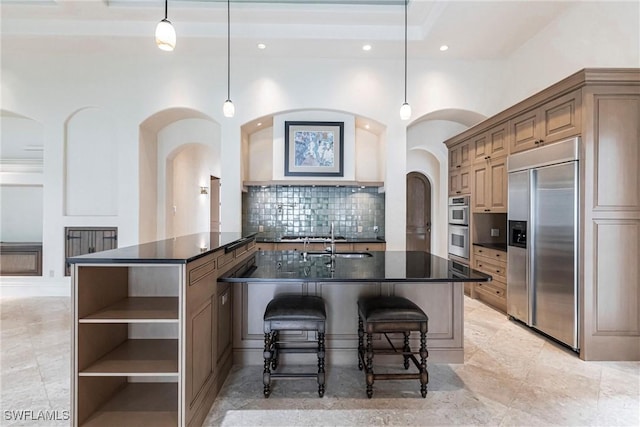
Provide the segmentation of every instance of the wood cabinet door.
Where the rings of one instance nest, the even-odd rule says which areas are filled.
[[[470,165],[472,161],[472,141],[468,140],[456,145],[449,150],[449,169],[451,170],[458,169],[466,167]]]
[[[581,91],[577,90],[544,104],[540,109],[540,113],[542,117],[541,124],[542,129],[540,135],[541,143],[546,144],[554,142],[577,135],[581,132]]]
[[[486,140],[489,147],[488,154],[492,159],[505,156],[507,155],[508,139],[508,124],[509,123],[505,122],[492,128],[486,133]]]
[[[487,139],[487,132],[472,138],[473,154],[473,163],[485,162],[490,154],[490,145]]]
[[[490,195],[488,194],[490,190],[489,164],[485,161],[484,163],[477,165],[473,168],[473,176],[472,205],[472,210],[475,212],[488,212],[490,205]]]
[[[490,177],[490,199],[489,208],[491,212],[500,213],[507,213],[507,196],[508,192],[507,185],[508,181],[507,176],[507,171],[505,159],[500,160],[492,160],[489,167]]]
[[[509,153],[513,154],[517,152],[524,151],[535,147],[540,139],[540,122],[541,118],[539,113],[540,109],[534,109],[534,110],[526,112],[514,118],[509,121]]]
[[[469,194],[471,190],[471,173],[470,168],[465,168],[449,172],[449,195],[453,196],[463,194]]]

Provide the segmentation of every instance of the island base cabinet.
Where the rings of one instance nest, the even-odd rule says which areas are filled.
[[[263,351],[264,339],[263,316],[266,306],[275,295],[286,293],[293,293],[321,296],[325,302],[327,313],[327,330],[326,337],[327,359],[333,365],[351,365],[357,362],[358,331],[357,299],[364,296],[399,295],[409,298],[421,307],[429,317],[429,330],[427,346],[429,350],[429,360],[434,362],[453,363],[462,363],[464,359],[463,352],[463,283],[405,283],[397,284],[382,282],[314,282],[248,283],[235,283],[234,306],[234,362],[246,365],[259,365],[263,363]],[[314,341],[316,336],[303,331],[287,333],[288,340]],[[309,358],[304,355],[286,355],[291,363],[312,364],[318,362],[313,358]],[[375,336],[375,342],[382,346],[387,345],[383,337]],[[412,341],[412,347],[420,347],[417,334]],[[380,356],[382,360],[394,361],[389,357]]]
[[[146,382],[141,378],[121,376],[111,377],[98,376],[100,377],[80,377],[78,381],[78,408],[77,427],[104,427],[132,425],[138,426],[171,427],[178,426],[178,397],[179,391],[177,382]]]

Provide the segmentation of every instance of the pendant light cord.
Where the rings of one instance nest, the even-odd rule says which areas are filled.
[[[405,32],[404,37],[405,35],[404,52],[404,101],[406,104],[407,100],[407,10],[408,0],[405,0]]]
[[[228,56],[227,54],[228,75],[228,93],[227,100],[230,100],[230,0],[227,0],[227,34],[227,50]]]
[[[168,15],[167,10],[168,12],[168,0],[165,0],[165,13],[164,20],[167,20]]]

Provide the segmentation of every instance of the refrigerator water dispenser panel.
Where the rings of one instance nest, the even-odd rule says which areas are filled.
[[[509,238],[508,245],[516,247],[525,248],[527,247],[527,221],[511,221],[511,219],[508,223],[509,229]]]

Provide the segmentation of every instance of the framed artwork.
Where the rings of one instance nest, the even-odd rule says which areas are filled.
[[[343,169],[344,161],[343,157],[344,149],[343,141],[344,133],[344,122],[337,122],[285,121],[285,176],[333,176],[342,177],[344,173]]]

